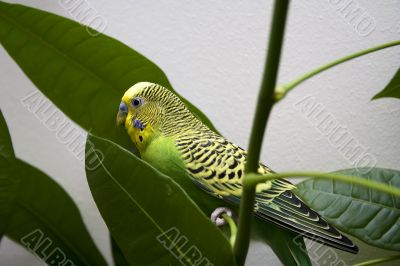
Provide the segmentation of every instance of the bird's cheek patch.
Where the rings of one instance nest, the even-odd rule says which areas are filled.
[[[142,132],[145,127],[145,125],[144,122],[143,124],[141,120],[137,119],[135,119],[133,125],[134,127],[140,129]]]

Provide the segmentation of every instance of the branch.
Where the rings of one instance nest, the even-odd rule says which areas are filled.
[[[306,172],[305,172],[293,172],[274,174],[276,173],[265,175],[265,176],[254,174],[249,174],[247,177],[247,186],[254,190],[257,184],[260,183],[269,181],[280,178],[286,178],[290,177],[294,178],[307,177],[311,177],[325,179],[331,179],[344,182],[350,183],[369,188],[381,191],[390,194],[397,196],[400,196],[400,189],[380,182],[373,181],[355,176],[342,175],[333,173]]]
[[[305,74],[286,84],[278,86],[275,93],[275,100],[278,101],[285,97],[288,92],[301,83],[310,78],[324,71],[337,65],[353,59],[373,52],[383,49],[398,45],[400,45],[400,40],[395,41],[383,44],[373,47],[354,53],[333,61],[317,68]]]
[[[371,260],[356,264],[352,265],[355,266],[362,266],[373,265],[389,261],[398,260],[400,259],[400,255],[395,255],[393,256],[385,257]]]
[[[222,218],[228,223],[230,230],[230,241],[232,248],[234,245],[236,240],[237,228],[235,222],[232,217],[224,213],[223,215],[222,213]]]
[[[270,112],[275,101],[274,96],[274,90],[276,85],[276,81],[284,33],[287,12],[289,4],[289,0],[275,0],[268,47],[264,73],[258,99],[256,111],[253,122],[251,135],[249,143],[248,158],[245,169],[245,173],[257,172],[261,147],[265,129]],[[238,231],[234,247],[234,255],[238,266],[244,265],[249,245],[252,215],[254,203],[255,191],[246,187],[246,174],[243,179],[243,190],[239,213]]]

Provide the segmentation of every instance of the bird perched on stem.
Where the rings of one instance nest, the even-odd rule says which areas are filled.
[[[242,182],[247,155],[246,151],[211,130],[194,115],[189,110],[179,98],[167,89],[159,85],[147,82],[140,82],[128,89],[122,97],[117,117],[117,125],[124,125],[132,141],[139,151],[141,158],[171,177],[180,185],[207,215],[219,206],[228,204],[231,208],[236,209],[239,205],[242,189]],[[289,265],[311,265],[308,258],[303,249],[299,251],[299,242],[293,241],[299,235],[303,236],[333,247],[357,254],[358,249],[350,240],[327,223],[324,219],[311,209],[291,191],[295,186],[283,179],[279,179],[260,184],[256,187],[256,202],[254,208],[254,213],[257,221],[255,227],[262,239],[270,245],[284,264]],[[268,167],[260,163],[258,169],[259,174],[266,175],[272,172]],[[300,243],[304,249],[304,241]]]

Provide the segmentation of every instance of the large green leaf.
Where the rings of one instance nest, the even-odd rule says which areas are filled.
[[[400,68],[396,73],[395,75],[382,91],[377,94],[372,98],[373,100],[376,99],[387,97],[391,97],[400,99]]]
[[[7,173],[12,179],[17,179],[19,184],[17,188],[14,192],[16,196],[14,203],[13,208],[7,223],[6,235],[36,254],[46,261],[50,265],[60,265],[55,262],[67,261],[70,260],[72,265],[107,265],[103,257],[96,247],[83,222],[78,209],[72,200],[64,190],[55,182],[49,177],[42,172],[31,166],[19,160],[15,160],[14,165],[15,165],[13,173]],[[45,248],[49,243],[51,243],[49,247]]]
[[[4,234],[9,214],[15,196],[12,192],[16,185],[16,180],[11,179],[6,173],[12,171],[12,166],[11,162],[15,157],[10,136],[9,134],[7,125],[0,109],[0,241]]]
[[[0,112],[0,155],[0,234],[4,234],[40,257],[50,265],[59,265],[63,260],[65,265],[107,265],[101,254],[96,247],[85,227],[77,207],[65,191],[49,177],[35,168],[15,158],[5,122]]]
[[[161,173],[126,150],[107,140],[89,135],[86,149],[87,155],[87,163],[86,172],[89,185],[96,203],[111,233],[121,249],[129,263],[133,265],[179,265],[178,260],[190,260],[193,265],[206,265],[208,261],[216,265],[234,265],[232,250],[228,240],[218,228],[213,224],[209,220],[180,187],[170,178]]]
[[[97,135],[110,139],[127,147],[130,143],[126,133],[119,130],[115,127],[115,118],[121,98],[124,92],[135,83],[142,81],[150,81],[172,89],[164,73],[154,64],[142,55],[120,42],[103,34],[93,36],[88,33],[87,27],[68,19],[50,13],[20,5],[16,5],[0,2],[0,40],[5,49],[37,87],[67,115],[78,124]],[[198,109],[183,99],[188,107],[212,128],[211,123]]]
[[[400,229],[399,225],[400,215],[400,197],[396,197],[379,191],[370,189],[352,184],[329,180],[313,179],[309,179],[297,185],[298,193],[310,207],[314,209],[331,223],[342,231],[352,235],[371,245],[386,249],[395,250],[400,251]],[[358,176],[400,188],[400,171],[387,169],[374,168],[370,170],[366,169],[350,169],[334,172],[352,176]]]

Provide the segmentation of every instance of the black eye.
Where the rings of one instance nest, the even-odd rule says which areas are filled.
[[[138,98],[134,98],[131,103],[132,103],[133,108],[134,107],[137,107],[142,105],[142,99],[137,97]]]

